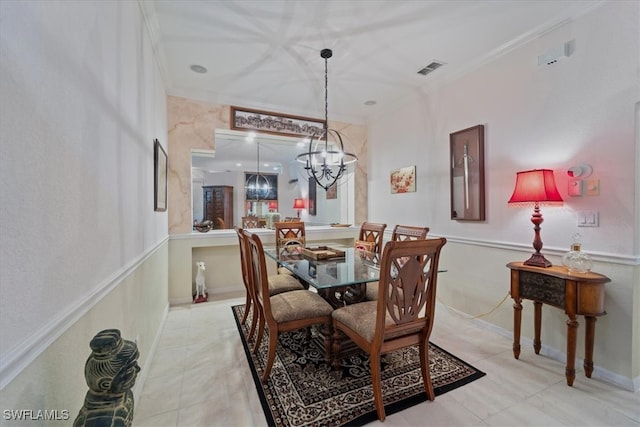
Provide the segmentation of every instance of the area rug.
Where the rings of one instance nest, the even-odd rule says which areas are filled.
[[[357,352],[342,359],[340,370],[334,370],[325,363],[321,340],[310,339],[306,330],[280,333],[276,357],[269,381],[263,385],[260,380],[267,358],[267,339],[266,332],[257,355],[252,353],[247,343],[251,313],[246,325],[241,325],[240,320],[244,312],[244,305],[237,305],[232,308],[266,418],[269,426],[359,426],[377,420],[373,397],[369,359],[365,353]],[[386,415],[392,414],[427,400],[420,371],[419,352],[416,346],[383,355],[382,368],[382,384]],[[431,376],[436,396],[474,381],[485,374],[430,342],[429,354]]]

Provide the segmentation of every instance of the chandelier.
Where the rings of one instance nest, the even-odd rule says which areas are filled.
[[[245,187],[247,190],[248,200],[253,198],[257,201],[266,199],[271,189],[268,179],[260,173],[260,142],[256,140],[257,152],[256,159],[257,157],[257,162],[256,167],[257,171],[255,175],[249,175],[245,183]],[[253,141],[254,137],[250,136],[246,139]]]
[[[322,131],[318,132],[314,132],[310,139],[308,151],[297,156],[296,160],[305,165],[304,168],[307,172],[310,178],[312,176],[317,184],[326,190],[337,182],[344,174],[347,169],[347,165],[357,161],[357,155],[344,152],[344,148],[342,137],[338,131],[328,128],[328,71],[327,60],[332,57],[332,49],[322,49],[321,56],[325,62],[325,118]]]

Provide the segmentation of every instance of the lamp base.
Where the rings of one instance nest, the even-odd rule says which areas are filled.
[[[538,267],[547,268],[552,266],[552,263],[545,258],[541,253],[533,253],[530,258],[524,262],[524,265],[534,266]]]

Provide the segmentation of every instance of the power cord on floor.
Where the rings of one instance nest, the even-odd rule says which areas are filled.
[[[488,312],[474,316],[470,316],[471,319],[477,319],[482,317],[487,316],[492,313],[502,305],[509,296],[511,292],[507,292],[506,294],[498,304]],[[451,307],[441,301],[439,297],[436,297],[436,298],[440,304],[451,310],[458,311]]]

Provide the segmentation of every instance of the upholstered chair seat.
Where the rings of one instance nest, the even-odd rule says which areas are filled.
[[[361,303],[349,305],[340,308],[333,316],[335,320],[350,328],[359,335],[365,339],[368,343],[372,343],[376,331],[377,301],[366,301]],[[399,336],[418,332],[422,329],[422,325],[420,325],[398,331],[393,329],[396,324],[391,315],[387,312],[385,316],[385,327],[390,328],[391,332],[384,334],[384,339],[392,339]]]
[[[278,274],[274,275],[268,275],[268,283],[269,295],[272,296],[286,292],[305,289],[301,283],[292,275],[286,274]]]
[[[322,316],[331,316],[333,309],[322,297],[315,293],[305,290],[297,290],[275,295],[270,298],[271,310],[274,320],[278,323],[288,322],[297,320]]]

